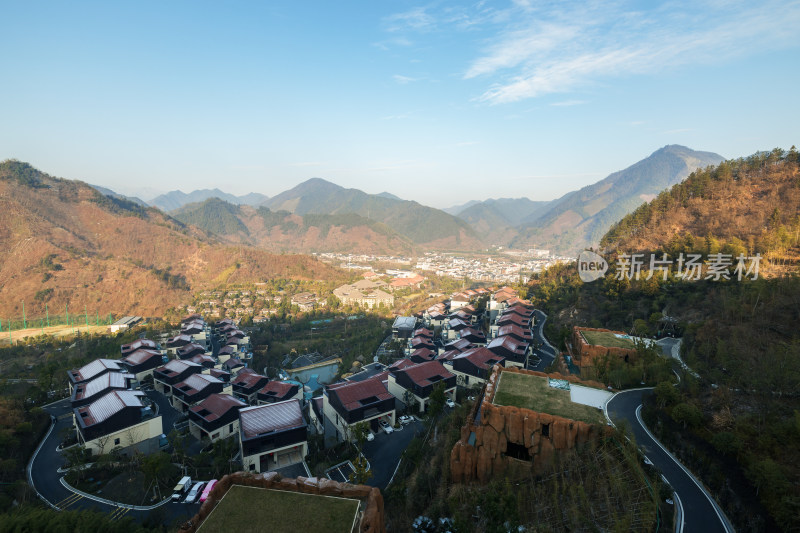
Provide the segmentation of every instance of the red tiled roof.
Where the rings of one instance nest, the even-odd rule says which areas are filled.
[[[406,368],[415,364],[415,363],[406,358],[394,362],[388,367],[390,371],[395,370]]]
[[[232,384],[245,386],[246,387],[251,387],[255,386],[258,382],[264,379],[268,379],[267,377],[256,373],[248,373],[240,372],[232,382]]]
[[[455,350],[461,352],[471,347],[471,343],[465,339],[456,339],[458,340],[452,341],[444,346],[445,351]]]
[[[392,394],[388,392],[382,381],[373,377],[363,381],[347,384],[333,388],[328,386],[328,395],[335,395],[345,409],[351,410],[361,406],[360,401],[372,397],[376,397],[380,400],[387,400],[393,398]]]
[[[498,337],[513,334],[520,338],[527,339],[531,339],[532,335],[521,327],[514,324],[508,324],[501,326],[498,330]]]
[[[210,413],[200,416],[209,422],[221,417],[231,409],[239,409],[247,406],[247,404],[227,394],[214,393],[196,405],[191,407],[190,410],[198,414],[205,409]]]
[[[138,365],[143,363],[154,357],[158,357],[159,361],[162,356],[160,352],[154,350],[144,349],[140,349],[130,353],[125,357],[120,360],[123,362],[132,365]]]
[[[445,369],[443,365],[437,361],[431,361],[412,366],[400,371],[404,373],[417,385],[424,387],[433,383],[430,379],[435,376],[441,376],[443,380],[455,376],[449,370]]]
[[[295,384],[276,380],[272,380],[267,383],[259,392],[259,394],[267,394],[270,392],[274,392],[275,396],[282,397],[289,393],[292,389],[292,388],[298,386]]]
[[[423,327],[418,329],[414,332],[414,336],[417,337],[431,338],[433,337],[433,333],[434,332],[429,329]]]
[[[523,355],[527,349],[527,344],[521,341],[518,341],[514,338],[507,335],[505,336],[501,336],[494,339],[488,344],[487,348],[491,350],[503,348],[515,354]]]
[[[187,394],[191,394],[192,391],[197,392],[201,391],[212,384],[219,383],[223,383],[220,380],[210,375],[200,374],[193,374],[188,377],[182,382],[176,383],[175,388]],[[188,386],[188,389],[183,388]]]
[[[430,361],[434,359],[436,353],[431,350],[427,348],[423,347],[418,349],[413,352],[410,357],[419,357]]]
[[[470,361],[474,365],[480,368],[489,369],[503,359],[503,357],[499,356],[488,349],[484,347],[478,347],[466,351],[458,355],[455,359],[465,359]]]
[[[189,361],[199,364],[208,363],[215,363],[213,357],[203,354],[199,354],[190,358]]]
[[[449,350],[441,354],[437,359],[437,360],[442,361],[447,361],[451,360],[463,352],[461,352],[457,350]]]

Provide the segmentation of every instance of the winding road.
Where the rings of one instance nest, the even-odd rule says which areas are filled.
[[[673,456],[654,437],[645,426],[640,415],[643,397],[652,393],[652,388],[623,391],[617,394],[607,403],[607,414],[615,425],[625,421],[631,429],[637,444],[647,457],[662,473],[679,497],[683,510],[683,524],[677,524],[676,530],[688,533],[698,532],[705,533],[727,533],[735,531],[724,513],[699,481]]]

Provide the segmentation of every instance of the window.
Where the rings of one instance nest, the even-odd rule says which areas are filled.
[[[120,444],[120,438],[115,438],[114,440],[114,444],[115,446]]]
[[[231,424],[233,423],[229,424],[229,432],[231,432],[231,434],[234,430],[233,429],[233,424]]]
[[[550,435],[550,424],[543,424],[542,427],[542,433],[541,431],[542,437],[549,437]]]

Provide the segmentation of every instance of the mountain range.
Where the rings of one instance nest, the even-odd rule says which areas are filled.
[[[226,193],[216,188],[214,189],[205,189],[193,191],[187,194],[179,190],[169,192],[156,197],[149,201],[148,205],[159,208],[163,211],[167,212],[175,210],[192,203],[202,202],[211,198],[218,198],[237,205],[261,205],[270,198],[262,194],[252,192],[242,196],[237,196]]]
[[[275,255],[253,247],[222,244],[218,238],[192,226],[188,226],[154,208],[143,207],[127,200],[104,195],[86,183],[49,176],[26,163],[8,159],[0,164],[0,317],[22,316],[21,302],[25,299],[27,315],[44,316],[46,304],[52,312],[74,306],[101,314],[120,311],[145,316],[161,316],[166,309],[190,301],[193,289],[214,286],[222,283],[253,282],[275,277],[306,279],[344,279],[343,273],[306,255]]]
[[[476,200],[442,210],[401,199],[391,193],[369,194],[359,190],[345,188],[320,178],[312,178],[271,198],[255,193],[237,197],[216,189],[187,192],[173,191],[153,199],[149,203],[230,243],[244,243],[276,251],[345,251],[371,253],[406,253],[411,250],[477,250],[493,245],[520,248],[545,248],[562,255],[571,255],[588,246],[596,245],[611,225],[662,191],[683,180],[694,170],[721,162],[723,157],[715,153],[695,151],[679,145],[667,145],[646,158],[595,183],[551,201],[538,201],[525,198],[508,198]],[[214,197],[224,202],[206,202]]]
[[[212,198],[201,203],[189,204],[171,213],[174,218],[186,224],[196,226],[223,238],[228,242],[252,245],[275,252],[353,252],[383,255],[412,254],[415,245],[409,239],[394,231],[385,224],[352,213],[336,214],[308,214],[300,215],[286,211],[273,211],[263,206],[234,205],[218,198]]]

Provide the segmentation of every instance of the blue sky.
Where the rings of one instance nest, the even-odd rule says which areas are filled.
[[[385,191],[438,208],[491,197],[555,198],[632,164],[667,144],[679,144],[732,157],[800,143],[797,98],[800,76],[800,3],[783,1],[591,2],[482,1],[478,2],[420,2],[375,0],[356,2],[7,2],[1,6],[0,56],[4,74],[0,80],[0,157],[24,160],[51,174],[102,185],[147,199],[158,191],[217,187],[232,193],[260,192],[271,196],[314,176],[373,193]]]

